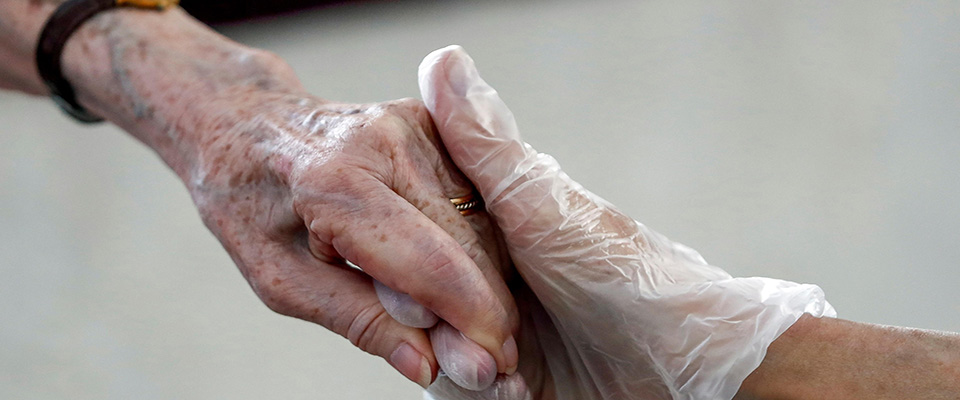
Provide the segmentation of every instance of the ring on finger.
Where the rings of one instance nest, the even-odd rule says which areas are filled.
[[[474,192],[463,196],[449,199],[451,202],[460,213],[460,214],[465,216],[473,214],[483,208],[483,202],[481,197]]]

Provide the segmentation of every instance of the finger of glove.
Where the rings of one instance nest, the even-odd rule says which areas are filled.
[[[499,196],[519,170],[527,166],[537,153],[521,140],[516,123],[511,112],[499,97],[496,91],[480,78],[472,60],[460,46],[451,46],[429,53],[419,66],[419,85],[423,99],[433,118],[449,154],[460,169],[479,188],[488,204]],[[447,138],[454,132],[459,133],[450,142]]]
[[[416,328],[429,328],[435,325],[439,320],[437,316],[427,308],[419,304],[408,295],[397,292],[378,281],[374,280],[374,286],[378,297],[381,303],[389,315],[399,322],[405,325]]]
[[[539,154],[521,139],[513,115],[493,88],[480,77],[471,58],[457,45],[433,52],[426,57],[420,67],[419,79],[422,96],[434,119],[443,141],[452,159],[468,178],[477,186],[511,245],[522,248],[534,243],[542,243],[542,235],[554,233],[563,222],[596,209],[592,199],[585,190],[566,176],[552,157]]]
[[[472,391],[459,386],[448,376],[439,376],[433,384],[429,387],[424,396],[424,400],[532,400],[533,396],[521,374],[506,375],[500,374],[489,387],[480,391]]]
[[[429,54],[420,65],[419,78],[421,93],[452,159],[482,193],[488,209],[504,234],[518,268],[528,283],[552,311],[559,312],[571,307],[588,312],[595,298],[624,297],[621,293],[591,283],[634,276],[644,238],[637,224],[571,180],[551,157],[537,153],[521,139],[513,115],[493,88],[481,78],[469,56],[460,47],[452,46]],[[657,280],[664,274],[647,274]],[[575,294],[583,297],[570,298]]]
[[[537,153],[521,139],[513,115],[493,88],[480,77],[471,58],[458,45],[431,52],[420,65],[419,78],[421,93],[452,159],[482,193],[488,209],[495,218],[511,247],[511,252],[520,267],[533,266],[541,271],[548,269],[563,270],[554,282],[567,281],[575,285],[579,282],[604,281],[612,277],[634,275],[635,271],[617,268],[616,265],[640,265],[639,254],[664,252],[667,258],[677,258],[690,265],[704,264],[699,255],[652,232],[569,178],[551,156]],[[641,271],[651,284],[680,280],[701,280],[703,275],[715,276],[711,271],[685,268],[666,272],[657,270]]]
[[[278,313],[318,324],[346,338],[361,350],[381,357],[407,378],[425,388],[433,379],[437,366],[427,334],[422,330],[401,324],[388,315],[374,292],[371,280],[366,274],[345,265],[333,265],[320,262],[313,257],[306,248],[289,245],[270,244],[237,257],[245,267],[241,268],[253,289],[268,307]]]
[[[497,373],[497,366],[495,361],[485,349],[466,337],[448,323],[441,321],[434,328],[430,329],[430,339],[440,367],[454,383],[466,389],[476,391],[488,388],[495,380]]]
[[[322,194],[305,205],[295,206],[306,221],[310,221],[310,248],[319,259],[345,258],[382,283],[398,292],[408,294],[413,299],[456,327],[503,361],[503,345],[511,335],[512,328],[508,313],[484,275],[456,240],[407,201],[375,179],[371,178],[345,183],[355,195],[333,194],[326,196]]]

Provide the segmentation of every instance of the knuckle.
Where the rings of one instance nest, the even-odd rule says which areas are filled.
[[[453,258],[450,252],[452,246],[444,242],[436,244],[432,249],[423,255],[421,262],[421,266],[431,274],[441,273],[445,273],[447,269],[451,269],[454,263]]]
[[[366,352],[373,353],[373,347],[382,330],[390,318],[381,304],[377,302],[373,302],[361,309],[353,318],[350,322],[346,332],[346,337],[353,345]]]
[[[408,129],[406,129],[406,124],[402,117],[394,114],[386,113],[371,118],[368,125],[369,133],[378,139],[381,146],[394,149],[402,147],[408,141],[409,137]]]
[[[464,234],[457,235],[457,239],[467,256],[468,257],[473,260],[479,265],[480,264],[477,260],[483,260],[486,264],[490,259],[488,253],[481,242],[479,236],[475,234],[472,231]]]
[[[458,268],[460,260],[456,255],[456,249],[452,244],[445,242],[436,244],[433,249],[423,255],[420,265],[425,277],[431,282],[456,283],[465,278],[460,268]]]
[[[457,307],[461,312],[470,310],[479,312],[475,315],[487,316],[481,319],[493,318],[491,320],[506,321],[505,310],[487,289],[485,278],[477,267],[465,268],[472,260],[464,253],[460,253],[462,248],[457,244],[444,243],[439,245],[432,251],[426,254],[422,259],[420,280],[432,286],[442,285],[449,288],[449,292],[462,293],[458,298]],[[443,296],[428,296],[424,297],[416,297],[417,301],[425,307],[432,310],[449,308],[450,304],[440,304],[445,300]],[[401,287],[403,291],[415,295],[410,289]]]
[[[302,197],[305,195],[314,195],[323,192],[320,190],[330,186],[329,181],[330,176],[334,175],[334,171],[340,172],[344,170],[339,154],[332,154],[328,162],[300,166],[302,167],[290,174],[289,185],[293,194]]]
[[[301,180],[299,179],[292,183],[291,199],[294,212],[302,216],[310,207],[319,203],[324,190],[333,190],[334,185],[330,185],[325,179],[319,179],[311,180],[309,178]]]
[[[326,197],[339,194],[349,190],[356,185],[356,179],[353,168],[343,160],[334,159],[327,165],[313,167],[296,176],[291,183],[295,207],[310,204],[321,201]]]
[[[403,98],[378,104],[377,106],[371,108],[369,125],[374,128],[377,128],[377,133],[386,137],[405,138],[416,129],[411,128],[423,125],[424,121],[429,120],[429,112],[423,102],[418,99],[410,98]]]
[[[292,196],[292,205],[294,213],[307,222],[309,231],[320,234],[318,221],[332,222],[345,219],[349,216],[362,214],[366,208],[364,199],[369,197],[370,189],[365,187],[361,178],[347,166],[340,165],[331,172],[322,172],[315,174],[313,178],[307,177],[294,185]]]
[[[430,131],[433,127],[433,123],[432,118],[425,104],[420,99],[410,98],[403,98],[388,103],[390,112],[398,117],[408,126],[419,128],[416,130],[425,130]],[[429,134],[430,132],[423,132]]]

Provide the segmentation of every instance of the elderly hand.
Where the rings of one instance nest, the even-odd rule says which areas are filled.
[[[470,392],[439,382],[431,391],[437,398],[522,398],[519,389],[507,396],[501,394],[524,385],[499,386],[511,381],[526,380],[527,394],[535,398],[584,399],[709,399],[732,398],[743,380],[759,365],[769,344],[807,312],[816,316],[835,315],[819,287],[763,278],[734,278],[719,268],[708,265],[699,254],[646,228],[570,179],[552,157],[538,153],[521,140],[513,117],[494,90],[479,77],[471,59],[458,47],[451,47],[429,54],[420,68],[421,92],[453,161],[479,189],[502,234],[515,266],[549,317],[538,320],[535,301],[518,295],[518,307],[534,324],[522,323],[520,376],[497,383],[502,391]],[[524,348],[532,335],[543,350],[539,355]],[[532,375],[523,368],[528,363],[548,368]]]
[[[400,324],[383,311],[368,275],[401,293],[405,293],[482,346],[491,356],[491,366],[504,373],[518,362],[512,336],[517,317],[510,294],[474,233],[448,199],[470,193],[473,188],[455,171],[440,146],[429,115],[419,100],[404,100],[374,104],[332,104],[302,94],[270,93],[234,99],[218,107],[226,114],[213,114],[201,124],[207,137],[194,178],[188,183],[205,223],[221,241],[260,298],[275,312],[318,323],[344,336],[361,349],[383,357],[407,377],[424,386],[430,383],[437,366],[424,331]],[[349,267],[346,260],[360,267],[362,272]]]
[[[516,311],[506,286],[491,266],[477,239],[447,198],[465,195],[473,189],[451,164],[441,147],[428,112],[419,101],[409,99],[375,104],[338,104],[307,95],[288,65],[274,55],[236,44],[210,30],[176,7],[162,12],[118,9],[98,14],[73,34],[63,50],[63,73],[76,89],[81,105],[115,123],[155,150],[186,184],[207,226],[216,235],[260,298],[274,311],[316,323],[344,336],[361,349],[383,357],[408,378],[426,387],[438,369],[426,332],[400,324],[385,313],[376,296],[371,276],[424,305],[483,348],[499,372],[512,371],[517,361],[515,341]],[[0,53],[8,56],[0,66],[0,86],[37,94],[45,93],[32,58],[40,29],[57,4],[22,0],[0,0]]]

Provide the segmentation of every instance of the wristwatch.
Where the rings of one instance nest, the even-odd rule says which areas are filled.
[[[61,68],[61,60],[63,48],[68,38],[86,21],[101,11],[118,7],[129,7],[161,11],[178,4],[180,0],[70,0],[60,5],[46,22],[39,38],[36,53],[36,62],[39,74],[50,91],[50,95],[63,111],[80,122],[91,123],[103,121],[101,117],[91,114],[77,102],[75,90],[64,77]]]

